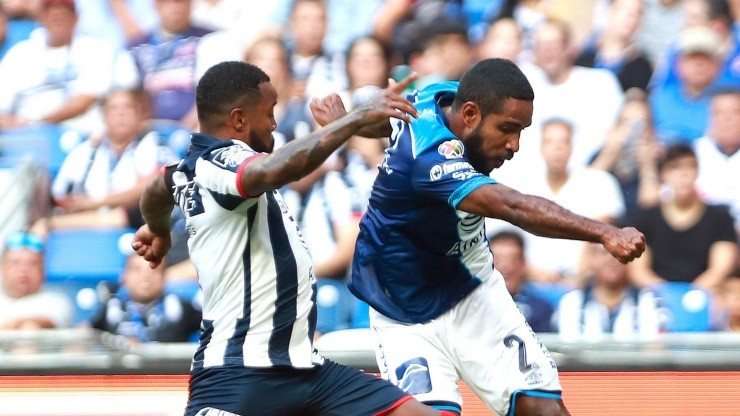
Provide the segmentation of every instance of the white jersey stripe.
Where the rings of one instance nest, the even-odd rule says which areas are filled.
[[[224,366],[268,367],[276,365],[309,368],[318,363],[319,358],[313,356],[312,336],[315,320],[312,285],[315,281],[310,256],[295,223],[278,191],[271,191],[253,198],[244,199],[239,184],[245,161],[258,154],[241,142],[220,141],[194,133],[188,155],[176,166],[169,167],[166,176],[178,204],[186,215],[186,229],[189,234],[188,245],[191,259],[197,270],[204,295],[202,342],[194,356],[193,368]]]

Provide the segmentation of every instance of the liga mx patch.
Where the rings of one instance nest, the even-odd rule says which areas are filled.
[[[212,162],[218,166],[227,169],[232,169],[237,167],[249,157],[255,153],[238,145],[234,145],[221,149],[215,151],[212,158]]]
[[[416,395],[431,392],[432,388],[432,383],[427,360],[422,357],[416,357],[401,364],[395,371],[398,382],[398,387],[410,395]]]
[[[453,140],[445,141],[438,146],[438,153],[445,157],[447,159],[454,159],[461,158],[464,153],[464,144],[459,140],[455,139]]]

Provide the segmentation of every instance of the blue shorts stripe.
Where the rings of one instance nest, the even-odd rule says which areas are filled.
[[[512,416],[515,414],[515,410],[516,398],[520,395],[524,395],[534,397],[551,399],[558,400],[562,400],[561,392],[552,392],[536,390],[517,390],[511,395],[509,412],[507,412],[507,416]]]

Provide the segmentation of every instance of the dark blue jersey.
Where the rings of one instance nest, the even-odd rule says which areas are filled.
[[[458,82],[446,82],[431,85],[409,97],[419,111],[419,117],[410,124],[400,121],[394,121],[391,143],[374,184],[367,211],[362,220],[353,263],[350,289],[358,297],[386,316],[401,322],[415,323],[428,321],[447,311],[485,280],[492,276],[492,258],[485,235],[483,217],[457,210],[458,203],[479,186],[496,183],[491,178],[475,170],[470,163],[464,145],[449,129],[442,108],[451,104],[457,91]]]

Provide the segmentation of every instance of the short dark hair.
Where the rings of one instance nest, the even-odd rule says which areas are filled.
[[[489,244],[500,241],[509,241],[515,243],[521,250],[523,254],[525,250],[525,242],[523,237],[521,233],[514,231],[506,231],[501,231],[493,235],[489,240]]]
[[[457,94],[452,105],[455,110],[459,109],[465,102],[471,101],[478,105],[483,117],[493,113],[501,113],[505,99],[511,98],[529,101],[534,101],[534,92],[531,85],[526,77],[515,63],[507,59],[497,58],[481,60],[468,70],[461,78]]]
[[[684,157],[690,157],[696,160],[696,155],[694,151],[691,146],[684,144],[674,144],[665,149],[664,156],[660,159],[658,169],[662,172],[667,164]]]
[[[241,105],[257,105],[261,99],[262,95],[259,89],[259,84],[270,81],[269,76],[262,70],[254,65],[239,61],[225,61],[217,64],[208,69],[198,83],[196,90],[196,106],[199,122],[208,123],[220,117],[224,117],[234,108]]]

